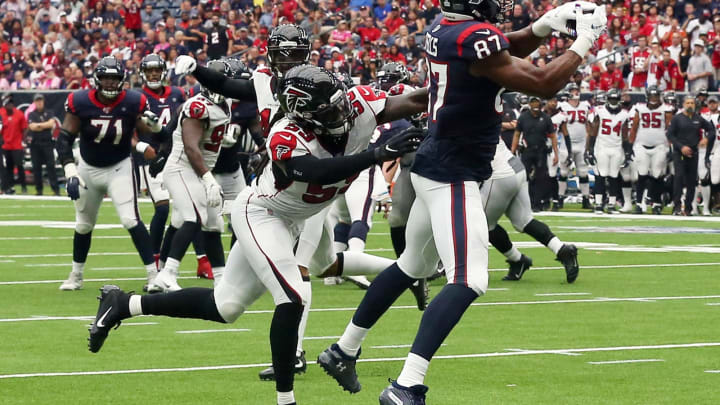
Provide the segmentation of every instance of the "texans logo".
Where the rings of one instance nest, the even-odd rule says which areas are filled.
[[[304,91],[297,88],[291,86],[284,90],[283,95],[285,96],[287,108],[291,111],[296,111],[297,108],[306,106],[311,99],[311,95]]]

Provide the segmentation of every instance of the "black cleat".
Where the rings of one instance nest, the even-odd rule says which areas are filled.
[[[589,199],[587,196],[583,196],[582,199],[582,208],[585,209],[591,209],[593,208],[591,204],[590,203]]]
[[[508,274],[502,280],[509,281],[519,281],[527,270],[529,270],[532,265],[532,259],[523,254],[520,259],[520,260],[516,262],[512,262],[508,260],[506,262],[510,265]]]
[[[633,214],[644,214],[644,212],[641,206],[636,204],[633,210]]]
[[[305,373],[307,369],[307,363],[305,357],[305,352],[303,351],[299,357],[296,357],[296,361],[295,365],[294,372],[297,375]],[[259,379],[266,381],[274,381],[275,377],[274,368],[271,366],[263,370],[259,374]]]
[[[565,268],[566,274],[566,278],[568,283],[573,283],[578,276],[579,272],[579,265],[577,259],[577,249],[575,245],[569,244],[564,244],[557,254],[556,260],[562,263]]]
[[[565,196],[559,196],[558,203],[558,207],[559,209],[563,209],[564,208],[564,204]]]
[[[652,208],[652,214],[655,215],[661,215],[662,213],[662,206],[658,205],[654,205]]]
[[[356,361],[359,356],[353,357],[347,355],[341,350],[337,344],[333,344],[318,356],[317,362],[325,371],[328,375],[334,378],[343,389],[351,393],[358,393],[361,389],[361,385],[358,379],[355,367]]]
[[[552,205],[552,211],[554,212],[558,212],[560,207],[559,208],[560,203],[557,200],[553,200]]]
[[[422,312],[426,308],[429,300],[429,289],[428,282],[424,279],[419,279],[409,287],[410,290],[413,294],[416,300],[418,309]]]
[[[96,353],[100,350],[111,328],[117,329],[121,325],[121,320],[129,317],[129,297],[133,292],[126,293],[117,286],[113,285],[105,285],[100,289],[101,295],[98,299],[100,302],[96,318],[89,330],[88,347],[91,352]]]
[[[379,398],[379,405],[426,405],[425,398],[428,388],[426,385],[417,385],[410,387],[405,387],[401,386],[395,381],[390,380],[391,384],[382,392]]]

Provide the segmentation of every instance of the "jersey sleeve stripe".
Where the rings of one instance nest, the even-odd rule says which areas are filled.
[[[145,110],[146,107],[148,102],[145,94],[140,94],[141,98],[140,97],[139,110],[138,112],[141,113]]]
[[[458,56],[462,58],[463,49],[462,45],[465,39],[471,34],[475,31],[481,29],[487,29],[493,32],[503,38],[507,42],[509,42],[503,33],[498,30],[495,26],[485,23],[477,23],[467,28],[458,36],[457,41],[457,48]]]
[[[76,113],[76,109],[74,105],[74,94],[76,93],[70,93],[68,96],[67,102],[69,108],[72,113]]]

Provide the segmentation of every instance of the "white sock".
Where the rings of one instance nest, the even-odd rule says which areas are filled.
[[[609,196],[609,199],[608,204],[610,207],[614,207],[616,203],[616,197],[614,196]]]
[[[413,353],[409,353],[402,370],[397,380],[398,384],[405,387],[410,387],[423,384],[426,373],[429,365],[429,361]]]
[[[295,402],[293,390],[289,392],[277,392],[277,401],[278,405],[284,405],[296,403]]]
[[[141,296],[139,295],[131,295],[129,301],[129,311],[131,316],[138,316],[143,314],[142,310],[141,301]]]
[[[622,190],[624,201],[624,205],[626,206],[631,204],[632,202],[632,198],[631,193],[632,195],[632,188],[627,187],[623,187]]]
[[[158,272],[163,270],[166,262],[162,260],[158,260]]]
[[[356,356],[360,348],[362,343],[369,331],[369,329],[364,328],[354,325],[351,321],[337,343],[342,351],[349,356]]]
[[[562,241],[560,241],[558,237],[554,237],[548,242],[547,246],[556,256],[559,251],[564,245]]]
[[[348,249],[348,245],[345,243],[339,242],[335,241],[337,242],[333,242],[333,247],[335,252],[342,252],[347,250]]]
[[[521,254],[518,249],[514,246],[512,246],[512,248],[508,251],[503,253],[503,254],[508,260],[512,262],[516,262],[520,260],[522,255]]]
[[[348,242],[348,249],[349,251],[358,252],[363,252],[365,248],[365,241],[359,238],[350,238]]]
[[[584,197],[588,197],[590,192],[589,185],[589,183],[580,183],[580,187],[581,193]]]
[[[296,355],[299,356],[303,353],[303,341],[305,334],[311,303],[312,294],[311,283],[310,281],[303,281],[301,288],[301,294],[305,299],[305,303],[298,330],[298,334],[297,351]]]
[[[363,253],[346,251],[342,253],[343,255],[343,267],[341,275],[345,276],[362,275],[372,275],[377,274],[393,264],[395,260]]]
[[[155,274],[157,273],[156,266],[154,262],[153,263],[146,265],[145,264],[146,271],[148,275]]]
[[[703,202],[703,211],[705,212],[709,212],[711,207],[710,204],[710,195],[711,191],[710,186],[701,186],[701,191]]]
[[[170,274],[173,274],[177,276],[180,263],[179,261],[173,258],[168,258],[168,259],[163,268],[163,271],[170,272]]]
[[[565,196],[566,190],[567,192],[567,182],[565,181],[559,181],[558,184],[558,193],[561,197]]]
[[[217,285],[222,278],[222,277],[224,273],[225,266],[220,266],[222,267],[213,267],[212,269],[214,281],[214,284]]]
[[[72,272],[78,273],[82,274],[84,270],[85,263],[81,263],[73,261],[72,264]]]
[[[598,206],[603,204],[604,196],[603,194],[596,194],[595,197],[595,205],[599,205]]]

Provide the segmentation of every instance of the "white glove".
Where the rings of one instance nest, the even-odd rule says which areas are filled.
[[[159,117],[150,110],[145,110],[141,116],[140,121],[146,125],[153,133],[157,133],[162,130],[162,126],[159,121]]]
[[[578,34],[568,26],[568,21],[576,19],[576,5],[580,6],[584,12],[593,12],[597,8],[596,4],[585,1],[570,2],[549,11],[532,24],[532,31],[535,36],[543,38],[548,36],[554,30],[566,35],[575,36]]]
[[[85,187],[85,184],[81,177],[79,176],[75,163],[67,163],[63,168],[66,179],[72,178],[73,177],[77,177],[79,181],[79,183],[81,187]]]
[[[211,171],[207,171],[201,178],[206,191],[207,201],[209,207],[217,207],[221,205],[223,200],[222,190],[219,184],[217,183],[212,174]]]
[[[231,215],[232,210],[233,206],[234,200],[227,200],[223,202],[222,215],[226,215],[227,216]]]
[[[197,66],[197,63],[195,59],[189,56],[185,55],[181,55],[176,58],[175,63],[175,74],[180,76],[188,74],[194,72]]]
[[[576,25],[577,37],[573,44],[569,49],[577,54],[583,59],[588,51],[592,48],[594,44],[607,28],[607,20],[605,7],[597,7],[592,14],[584,14],[579,4],[576,8]]]
[[[233,146],[237,141],[239,137],[241,131],[241,127],[236,124],[229,124],[226,130],[221,143],[221,148],[228,148]]]

